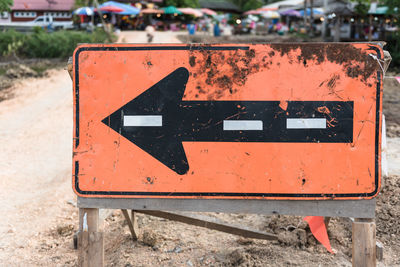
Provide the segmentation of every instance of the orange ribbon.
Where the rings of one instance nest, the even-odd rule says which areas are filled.
[[[320,216],[308,216],[303,219],[309,224],[309,227],[312,233],[317,240],[331,253],[334,254],[331,247],[324,220],[324,217]]]

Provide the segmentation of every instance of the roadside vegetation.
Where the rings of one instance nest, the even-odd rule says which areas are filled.
[[[72,55],[72,54],[78,43],[105,43],[108,39],[107,34],[101,29],[97,29],[92,33],[73,31],[60,31],[49,33],[40,28],[35,28],[33,33],[29,34],[25,34],[12,30],[8,30],[0,33],[0,56],[4,58],[11,57],[18,60],[21,58],[67,58]]]
[[[391,70],[397,72],[399,72],[400,70],[400,33],[397,32],[394,36],[387,40],[387,44],[384,48],[384,49],[389,51],[391,55],[392,59],[392,61],[390,65]]]
[[[101,29],[96,29],[93,33],[89,33],[80,31],[60,31],[49,33],[40,28],[35,28],[33,32],[28,34],[10,30],[0,32],[0,101],[11,97],[11,91],[3,90],[11,87],[17,79],[26,78],[47,76],[47,69],[57,68],[65,66],[67,58],[71,56],[76,47],[80,43],[105,43],[110,39],[109,35]]]

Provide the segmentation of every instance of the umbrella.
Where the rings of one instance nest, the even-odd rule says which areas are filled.
[[[119,7],[113,6],[103,6],[105,7],[101,7],[98,9],[104,12],[108,12],[117,13],[124,11],[125,10]]]
[[[257,10],[250,10],[246,12],[245,11],[244,15],[259,15],[261,12]]]
[[[121,15],[136,15],[140,13],[140,10],[137,8],[130,5],[124,4],[118,2],[112,1],[108,1],[100,5],[100,10],[102,10],[101,8],[109,6],[112,7],[120,8],[122,10],[118,11],[110,11],[108,12],[113,12],[118,14]]]
[[[275,11],[278,9],[276,8],[261,8],[254,10],[250,10],[244,13],[246,15],[259,15],[266,12]]]
[[[263,12],[262,11],[261,16],[267,19],[275,19],[280,18],[280,14],[278,12],[274,11],[265,11],[267,12]]]
[[[270,11],[275,11],[279,9],[275,7],[263,7],[256,10],[263,12]]]
[[[313,8],[313,15],[323,15],[323,13],[322,9],[318,8]],[[309,8],[307,8],[307,13],[306,11],[307,16],[310,16],[311,14],[311,9]],[[299,11],[300,15],[300,16],[304,16],[304,9]]]
[[[165,14],[182,14],[182,12],[177,9],[177,8],[173,6],[169,6],[167,7],[161,9],[163,9]]]
[[[192,8],[178,8],[178,10],[184,14],[196,16],[194,17],[202,17],[203,15],[204,14],[200,11]]]
[[[79,8],[74,11],[73,10],[73,14],[77,15],[81,15],[92,16],[94,14],[94,10],[93,7],[82,7],[80,8]]]
[[[279,15],[288,16],[301,17],[301,13],[299,11],[291,9],[287,10],[278,12],[281,14]]]
[[[210,16],[214,16],[218,14],[214,11],[210,9],[206,8],[201,8],[200,11],[205,14]]]
[[[165,12],[163,10],[155,9],[148,8],[147,9],[143,9],[139,12],[141,13],[146,14],[161,14]]]

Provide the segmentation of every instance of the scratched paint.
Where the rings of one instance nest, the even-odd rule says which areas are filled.
[[[381,75],[379,65],[370,54],[382,58],[383,51],[377,44],[289,44],[192,46],[178,45],[157,46],[113,45],[81,45],[74,53],[74,116],[75,120],[73,186],[76,193],[84,197],[100,197],[232,198],[305,199],[347,199],[370,198],[377,194],[380,183],[380,165]],[[118,124],[119,130],[113,130],[110,115],[138,97],[180,67],[189,72],[181,100],[187,111],[197,103],[215,103],[216,107],[226,107],[220,103],[235,103],[235,112],[225,118],[218,118],[221,131],[214,141],[212,131],[200,141],[195,138],[183,138],[178,134],[173,136],[181,141],[186,162],[184,171],[178,171],[158,158],[135,142],[141,130],[137,128],[130,128],[131,135],[123,134],[125,127]],[[326,118],[326,129],[286,129],[286,118],[304,118],[305,112],[312,118]],[[223,120],[262,120],[263,131],[223,131]],[[351,102],[352,117],[351,139],[343,139],[340,125],[344,119],[336,117],[351,107],[345,105]],[[280,128],[297,132],[300,137],[326,133],[326,139],[319,139],[282,141],[285,134],[296,137],[296,132],[280,132]],[[249,107],[260,101],[270,104],[274,113],[258,113]],[[299,110],[294,113],[293,104],[303,102],[321,103],[307,111]],[[194,127],[193,131],[206,131],[208,127],[219,129],[210,117],[210,122],[204,119],[204,127]],[[232,134],[232,139],[224,141],[224,134]],[[162,114],[123,114],[158,116]],[[149,139],[149,145],[156,144],[157,140]],[[173,127],[180,128],[178,118]],[[282,119],[282,125],[271,122]],[[332,109],[332,103],[343,103],[339,105]],[[268,132],[272,126],[279,130]],[[257,118],[245,118],[251,114]],[[337,141],[326,142],[330,138]]]

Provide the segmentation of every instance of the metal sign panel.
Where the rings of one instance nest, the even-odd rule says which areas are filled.
[[[380,150],[381,84],[382,76],[379,60],[384,56],[381,47],[375,44],[355,43],[305,44],[209,45],[80,45],[74,53],[74,116],[75,120],[73,182],[74,191],[82,197],[234,198],[301,199],[348,199],[373,198],[378,192],[380,181]]]

